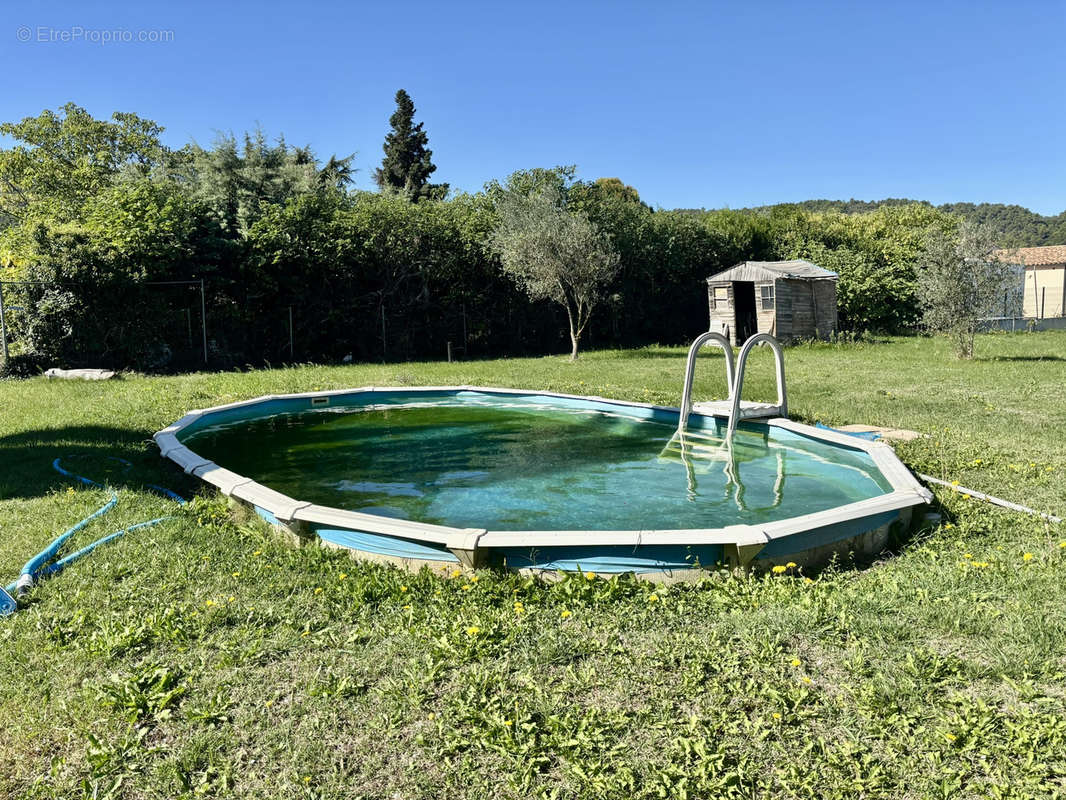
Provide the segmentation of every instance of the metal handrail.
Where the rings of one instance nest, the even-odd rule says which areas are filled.
[[[787,402],[784,371],[784,358],[781,346],[774,337],[766,333],[759,333],[752,336],[746,341],[741,349],[737,359],[736,373],[731,392],[732,405],[729,417],[726,439],[731,440],[740,416],[740,409],[743,381],[747,358],[753,348],[758,345],[768,345],[773,350],[775,358],[778,398],[777,402],[781,416],[787,416]]]
[[[687,426],[687,421],[691,412],[692,404],[691,398],[696,360],[699,351],[706,343],[713,343],[722,348],[725,353],[727,388],[732,398],[735,371],[731,345],[728,339],[720,333],[712,331],[703,334],[696,338],[690,348],[687,359],[685,376],[679,418],[678,433],[683,434]]]

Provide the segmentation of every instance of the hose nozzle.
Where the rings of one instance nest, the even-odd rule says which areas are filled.
[[[16,584],[16,597],[21,598],[28,594],[34,585],[34,579],[32,575],[28,573],[23,573],[19,578]]]

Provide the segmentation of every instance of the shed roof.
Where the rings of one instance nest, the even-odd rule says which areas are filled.
[[[995,251],[995,255],[1002,261],[1014,264],[1023,264],[1027,266],[1057,265],[1066,263],[1066,245],[1028,247],[1009,249],[1003,249]]]
[[[771,281],[780,278],[825,279],[837,280],[837,273],[821,268],[806,260],[796,259],[794,260],[769,262],[763,261],[747,261],[709,277],[707,282],[748,281]]]

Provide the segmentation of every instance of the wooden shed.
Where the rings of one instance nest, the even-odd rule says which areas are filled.
[[[769,333],[780,340],[827,338],[838,326],[836,287],[838,275],[804,260],[772,262],[747,261],[707,279],[711,330],[727,325],[731,342],[737,346],[757,332]]]

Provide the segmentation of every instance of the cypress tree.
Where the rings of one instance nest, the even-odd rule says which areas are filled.
[[[383,148],[385,155],[381,167],[374,172],[374,180],[382,192],[402,194],[412,201],[423,199],[443,199],[448,190],[448,184],[428,184],[428,178],[437,168],[431,161],[432,151],[428,149],[428,137],[421,122],[414,124],[415,108],[409,94],[401,88],[395,95],[396,109],[389,119],[391,129],[385,138]]]

